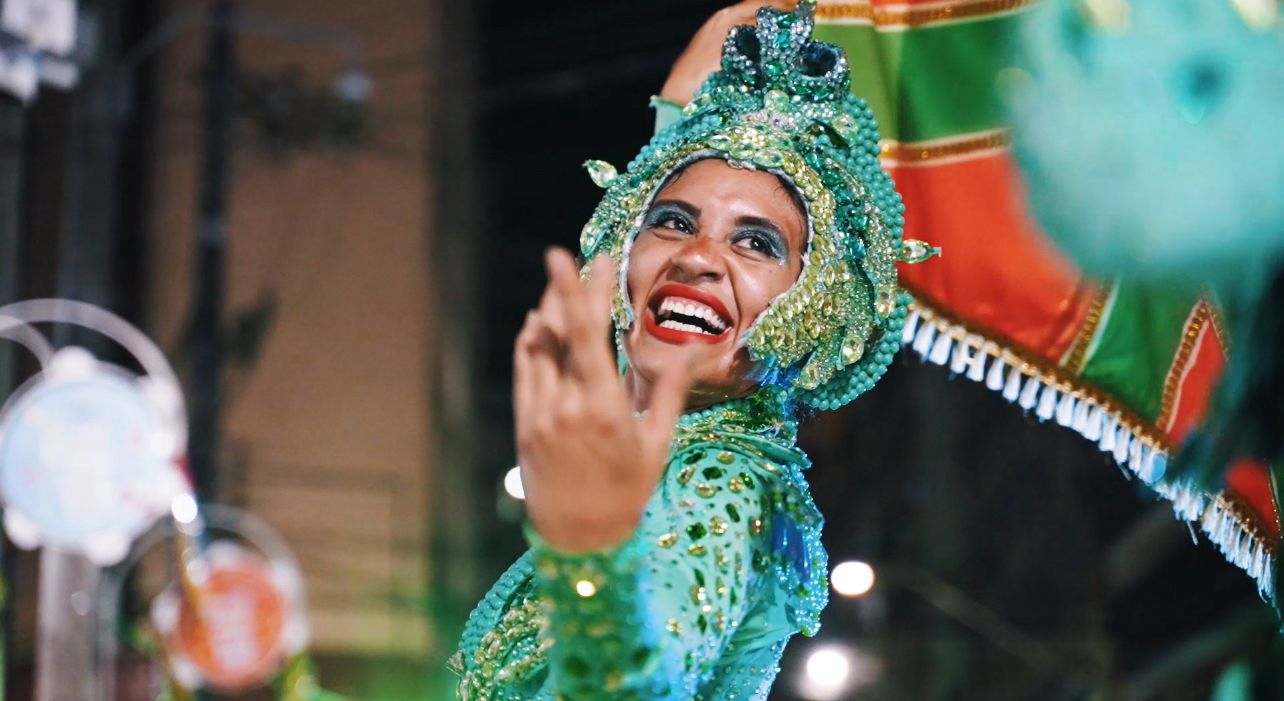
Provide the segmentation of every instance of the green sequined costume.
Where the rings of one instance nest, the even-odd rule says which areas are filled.
[[[462,699],[631,699],[764,699],[786,642],[796,632],[814,634],[827,594],[826,555],[819,541],[821,521],[801,473],[810,463],[794,445],[796,423],[789,419],[779,394],[766,389],[753,399],[733,401],[680,418],[668,468],[633,538],[606,552],[571,556],[555,551],[528,532],[533,548],[507,571],[470,617],[455,664],[463,676],[459,689]]]
[[[666,470],[633,537],[609,551],[582,555],[560,554],[527,530],[532,549],[507,571],[472,614],[452,666],[461,676],[460,696],[471,701],[517,699],[765,699],[787,641],[794,633],[815,634],[827,595],[826,556],[819,540],[821,521],[802,474],[809,461],[795,446],[797,408],[834,409],[847,403],[878,381],[899,345],[908,299],[898,289],[895,263],[923,261],[934,251],[918,241],[902,241],[903,205],[878,160],[878,131],[867,103],[851,95],[847,59],[838,48],[812,40],[814,3],[803,0],[794,13],[760,10],[756,27],[735,27],[724,44],[722,64],[678,117],[662,114],[658,132],[623,173],[598,160],[587,163],[591,177],[607,192],[579,238],[585,260],[604,253],[615,258],[619,270],[613,314],[622,369],[628,369],[622,339],[634,320],[626,286],[629,251],[651,200],[672,174],[701,158],[721,158],[741,167],[771,172],[795,188],[807,208],[808,236],[800,279],[757,318],[740,340],[763,371],[762,387],[752,396],[681,416]]]

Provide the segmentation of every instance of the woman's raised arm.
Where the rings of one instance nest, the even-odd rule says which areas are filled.
[[[571,553],[595,550],[621,543],[635,531],[664,466],[674,425],[684,405],[688,383],[686,367],[674,366],[656,384],[646,417],[635,419],[631,399],[621,383],[608,336],[615,266],[604,256],[593,262],[590,279],[582,285],[572,256],[563,249],[552,249],[546,259],[550,282],[538,310],[530,313],[514,348],[514,407],[518,455],[530,523],[541,538],[554,548]]]
[[[788,518],[773,511],[773,501],[780,492],[775,475],[762,469],[762,462],[743,452],[707,443],[694,445],[672,456],[660,487],[649,503],[643,527],[625,543],[601,552],[569,555],[548,547],[537,537],[532,538],[537,589],[549,606],[549,635],[555,642],[549,652],[549,673],[545,688],[559,698],[587,701],[622,699],[687,701],[711,684],[715,667],[757,658],[754,653],[784,642],[796,629],[780,619],[775,629],[767,622],[736,641],[741,624],[771,581],[774,559],[770,539],[773,518]],[[752,687],[739,690],[747,693],[770,685],[775,666],[752,674],[721,675]]]
[[[675,63],[658,96],[679,105],[686,105],[708,76],[718,69],[721,61],[723,45],[730,30],[736,25],[755,25],[757,11],[765,6],[784,11],[792,11],[797,4],[797,0],[745,0],[716,12],[702,25]]]

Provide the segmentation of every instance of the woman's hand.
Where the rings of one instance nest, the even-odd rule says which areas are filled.
[[[756,13],[760,8],[768,7],[791,12],[797,4],[797,0],[745,0],[717,12],[702,25],[684,51],[678,58],[660,92],[660,96],[681,105],[687,104],[710,74],[720,67],[723,44],[729,32],[736,25],[756,25]]]
[[[538,310],[530,312],[514,348],[514,405],[518,456],[530,522],[551,547],[568,552],[583,552],[615,545],[627,539],[637,528],[645,506],[664,470],[675,422],[684,405],[688,382],[688,368],[674,367],[656,382],[645,417],[635,418],[631,399],[620,379],[607,334],[615,273],[611,260],[603,255],[593,261],[589,282],[581,284],[573,257],[563,249],[551,249],[545,257],[550,280]]]

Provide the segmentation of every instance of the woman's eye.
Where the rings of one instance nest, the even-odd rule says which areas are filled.
[[[688,219],[680,214],[672,212],[658,212],[651,216],[648,223],[648,228],[658,228],[669,229],[689,233],[693,232],[693,227]]]
[[[774,238],[762,233],[755,232],[744,234],[738,239],[736,243],[755,252],[774,259],[781,259],[784,255],[780,245]]]

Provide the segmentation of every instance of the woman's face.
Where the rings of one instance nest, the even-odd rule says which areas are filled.
[[[645,216],[629,258],[627,280],[629,296],[637,320],[624,341],[635,386],[639,380],[650,386],[665,368],[693,353],[693,383],[687,406],[694,408],[750,393],[756,388],[755,367],[740,339],[773,299],[790,288],[800,275],[807,228],[805,216],[787,185],[772,173],[731,167],[725,160],[711,158],[695,162],[674,177],[660,190]]]

